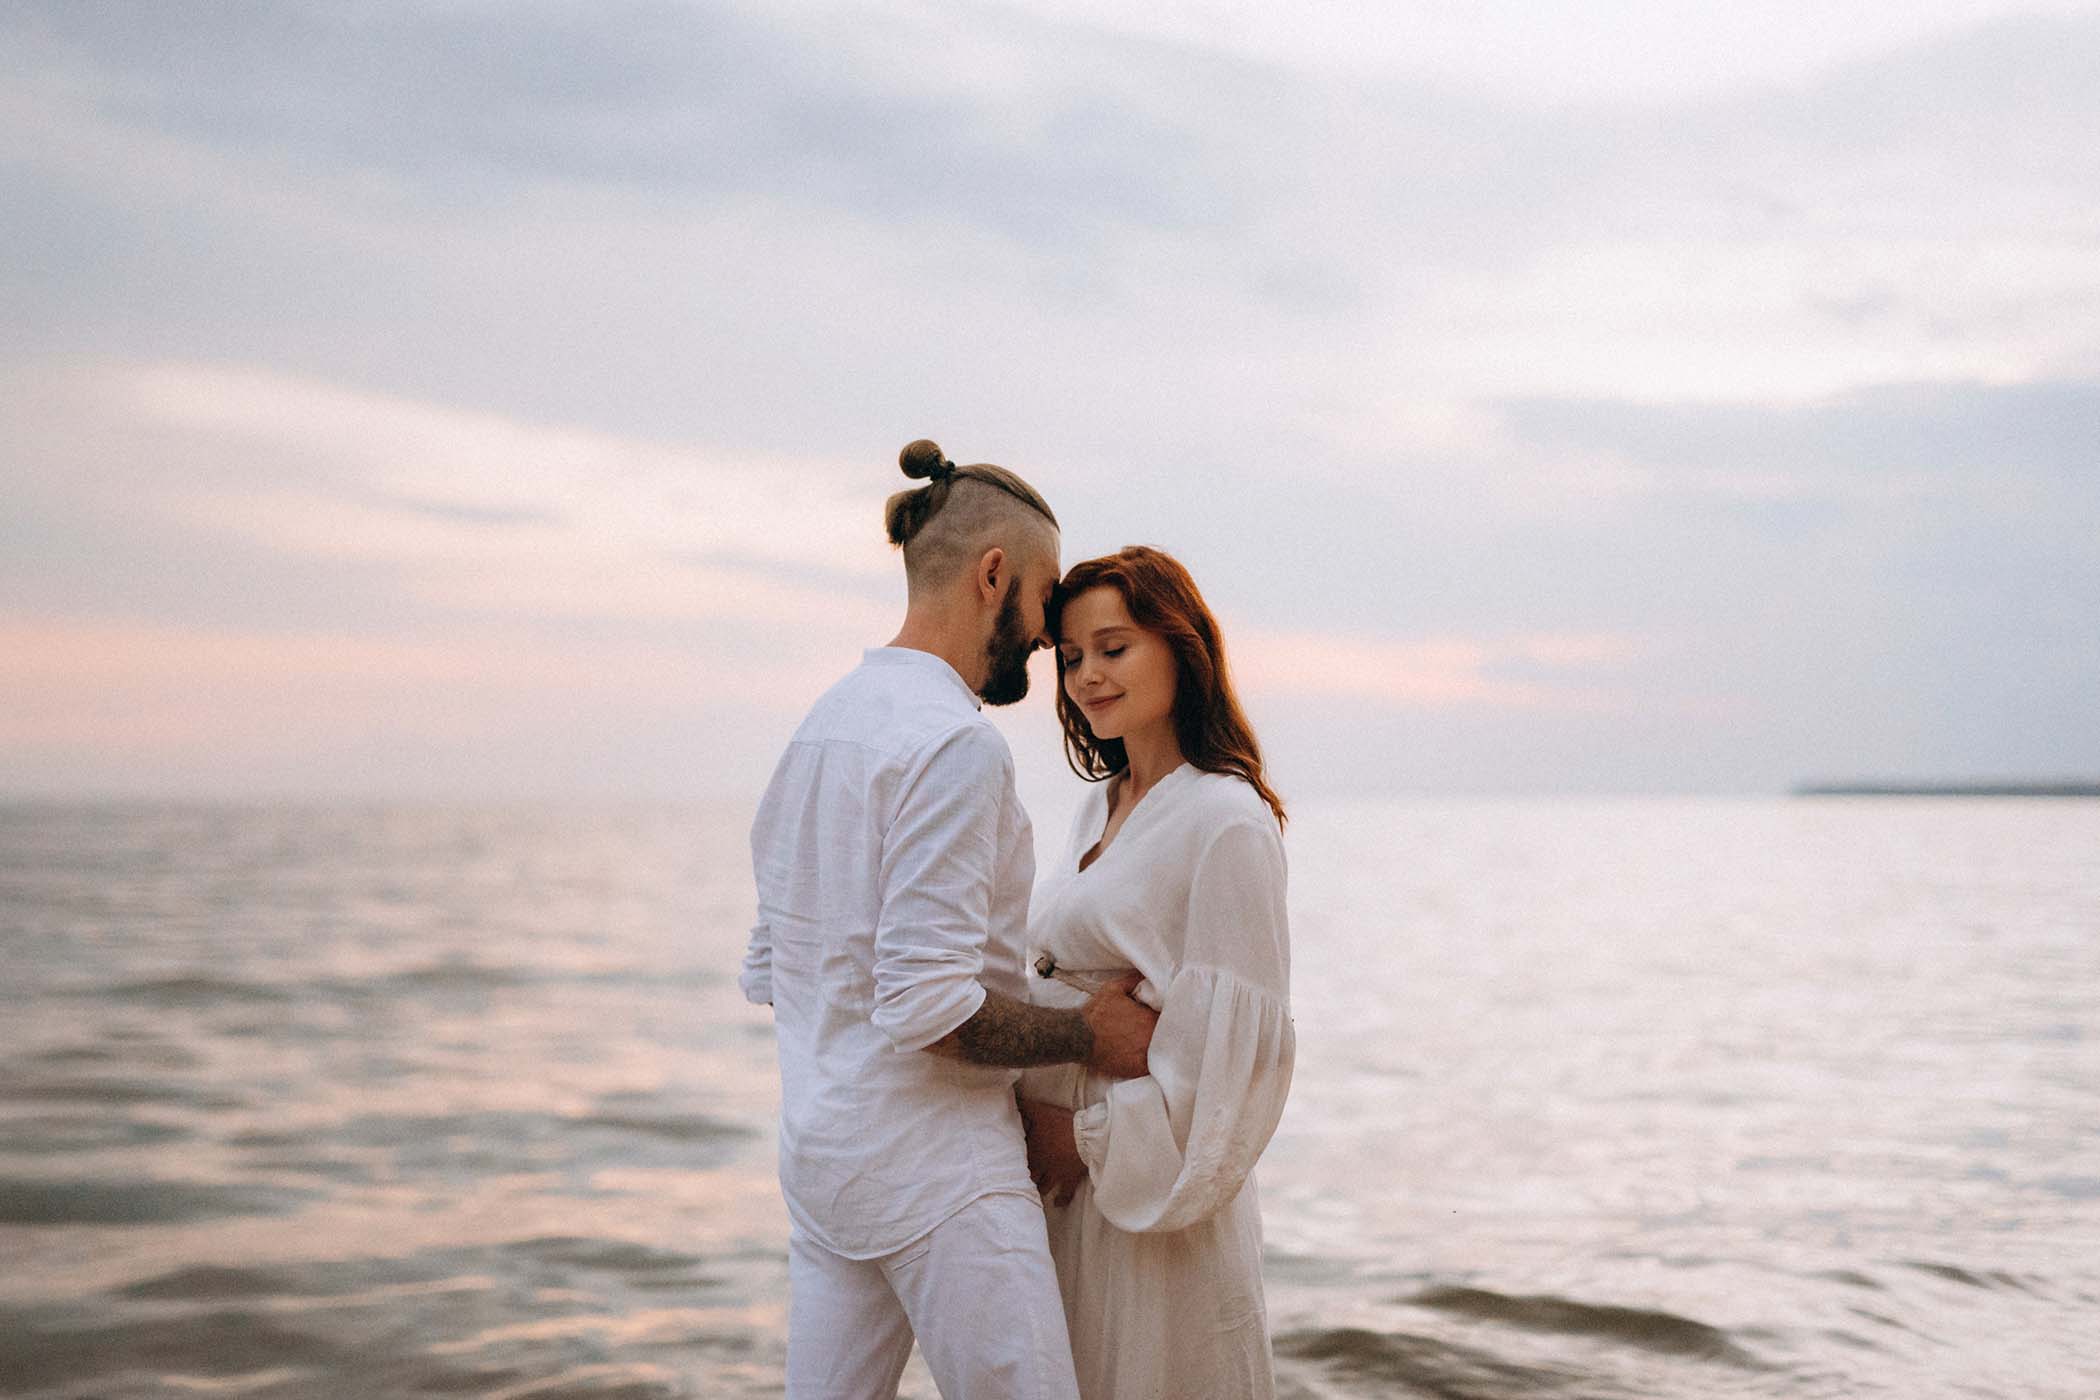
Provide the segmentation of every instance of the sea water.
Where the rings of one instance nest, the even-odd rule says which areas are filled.
[[[2100,1376],[2100,802],[2030,800],[1649,800],[1299,803],[1289,834],[1298,1079],[1262,1168],[1270,1309],[1283,1393],[1303,1397],[2094,1397]],[[743,809],[700,806],[11,805],[0,824],[0,1396],[712,1397],[777,1395],[784,1352],[785,1220],[773,1176],[774,1073],[768,1012],[741,1002],[733,978],[752,908]],[[904,1393],[934,1395],[916,1362]]]

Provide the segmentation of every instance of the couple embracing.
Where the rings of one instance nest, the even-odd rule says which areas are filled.
[[[1281,806],[1228,681],[1219,630],[1185,568],[1159,550],[1134,547],[1060,571],[1060,531],[1049,505],[1018,475],[989,463],[957,467],[923,439],[901,454],[904,473],[927,484],[889,499],[888,535],[903,551],[910,598],[903,628],[814,704],[778,764],[752,830],[759,912],[740,979],[750,1001],[773,1005],[782,1082],[780,1176],[791,1219],[787,1392],[792,1400],[893,1397],[915,1336],[945,1400],[1235,1400],[1273,1395],[1253,1167],[1279,1120],[1293,1067]],[[1065,753],[1092,788],[1041,890],[1008,745],[980,710],[1024,697],[1031,653],[1053,647]]]

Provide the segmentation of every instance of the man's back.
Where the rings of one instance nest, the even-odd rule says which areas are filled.
[[[1033,864],[1029,824],[1013,791],[1011,755],[952,666],[926,651],[878,648],[812,707],[777,767],[751,834],[760,914],[742,979],[747,997],[773,1003],[782,1075],[781,1180],[796,1224],[840,1256],[871,1257],[899,1248],[972,1200],[997,1191],[1032,1195],[1012,1093],[1013,1071],[970,1064],[924,1051],[976,1012],[988,988],[1025,999],[1023,957]]]

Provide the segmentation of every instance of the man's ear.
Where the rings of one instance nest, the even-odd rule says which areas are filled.
[[[981,556],[976,575],[976,580],[983,602],[997,603],[1002,598],[1008,572],[1006,556],[1003,547],[994,547]]]

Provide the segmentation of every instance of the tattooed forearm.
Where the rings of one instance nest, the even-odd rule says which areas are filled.
[[[1013,1068],[1086,1061],[1094,1050],[1093,1032],[1079,1012],[1035,1006],[988,990],[985,1002],[965,1023],[929,1048],[940,1054],[980,1064]]]

